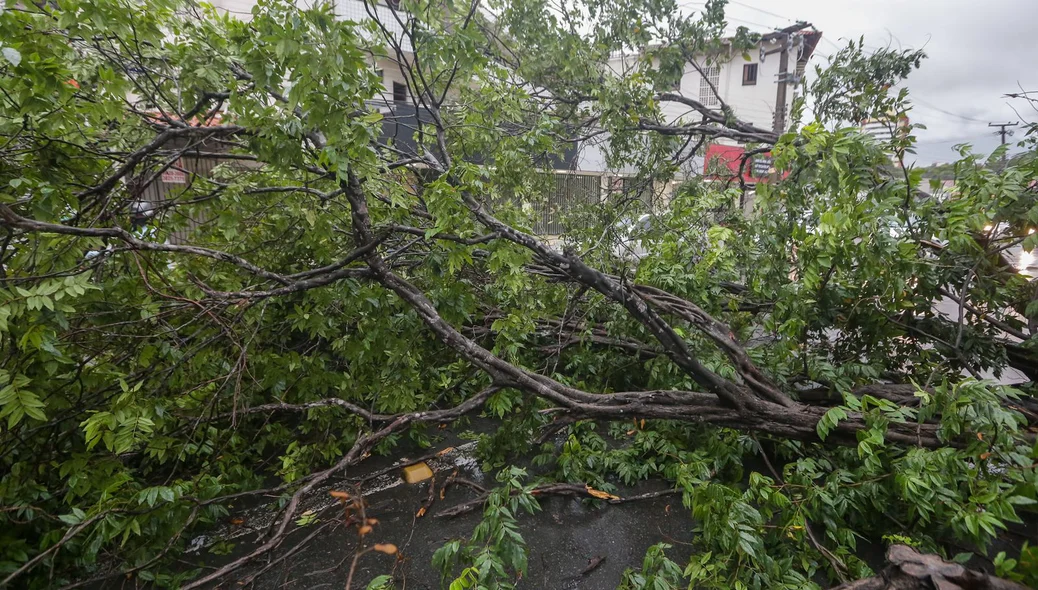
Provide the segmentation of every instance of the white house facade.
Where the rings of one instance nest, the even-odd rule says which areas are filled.
[[[737,118],[762,129],[780,132],[786,130],[796,88],[821,37],[821,32],[803,29],[787,33],[781,32],[765,34],[755,48],[747,52],[731,49],[726,53],[699,57],[696,65],[687,64],[675,92],[711,108],[720,108],[722,102],[731,108]],[[578,155],[575,171],[621,174],[628,171],[609,168],[603,151],[609,137],[601,136],[582,145]],[[666,102],[661,105],[664,121],[671,124],[699,119],[699,112],[678,102]],[[610,59],[609,68],[614,75],[621,76],[631,73],[640,54],[619,54]],[[689,161],[689,169],[682,172],[689,175],[703,173],[703,155]],[[734,140],[720,139],[717,144],[738,145]],[[782,52],[786,52],[785,73],[783,73]]]
[[[763,35],[755,48],[746,52],[729,47],[727,51],[698,59],[696,65],[687,63],[677,87],[671,90],[711,108],[727,105],[740,120],[766,130],[783,130],[786,126],[795,88],[821,36],[804,22],[793,27]],[[606,155],[609,135],[599,135],[567,153],[562,160],[553,164],[555,180],[555,188],[544,196],[544,202],[531,203],[535,210],[534,230],[544,235],[557,235],[564,232],[563,214],[570,209],[601,201],[616,193],[629,195],[654,207],[667,202],[674,186],[688,178],[703,174],[712,150],[723,146],[710,146],[705,153],[689,157],[673,182],[664,183],[637,178],[633,168],[619,169],[609,166]],[[398,149],[413,143],[413,126],[403,122],[423,115],[411,100],[407,83],[392,49],[387,47],[388,57],[373,57],[371,67],[381,72],[384,89],[382,96],[371,105],[386,113],[393,111],[396,115],[385,119],[383,131],[393,137]],[[359,0],[296,0],[301,7],[324,1],[331,1],[336,17],[358,22],[370,19],[374,10],[379,21],[401,44],[401,61],[411,59],[402,24],[407,21],[407,13],[396,10],[398,0],[380,0],[375,4]],[[699,120],[699,112],[677,102],[666,102],[662,105],[664,122],[670,124]],[[640,66],[639,53],[613,55],[606,68],[615,76],[629,75]],[[257,0],[211,0],[215,7],[241,19],[248,19]],[[727,143],[728,157],[738,148],[736,142],[721,140],[715,143]]]

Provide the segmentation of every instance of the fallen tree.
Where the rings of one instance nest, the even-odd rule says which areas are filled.
[[[913,51],[866,54],[854,43],[836,54],[809,88],[816,112],[781,136],[744,121],[721,99],[716,107],[667,89],[684,73],[757,42],[746,30],[725,39],[722,3],[684,18],[669,3],[581,4],[575,13],[524,0],[487,7],[411,3],[406,13],[368,8],[367,24],[337,21],[329,11],[264,3],[246,24],[186,3],[156,3],[141,14],[114,1],[22,8],[0,14],[4,36],[0,280],[2,462],[0,584],[71,587],[120,575],[189,589],[216,582],[278,546],[295,526],[299,498],[375,452],[389,452],[405,436],[426,445],[427,425],[481,412],[503,423],[483,444],[489,463],[535,452],[563,491],[582,485],[605,491],[649,477],[670,480],[702,528],[701,547],[676,584],[801,588],[820,576],[848,582],[872,573],[855,552],[857,540],[910,539],[929,551],[983,552],[1035,502],[1035,405],[1029,381],[1014,389],[981,379],[1013,368],[1034,375],[1032,283],[1005,264],[1007,253],[1032,247],[1038,166],[1031,160],[995,172],[965,154],[955,195],[919,198],[919,178],[903,165],[912,133],[878,144],[842,125],[911,108],[906,96],[885,92],[923,59]],[[221,520],[232,502],[270,492],[287,495],[284,512],[257,550],[195,579],[169,568],[188,532]],[[556,183],[545,170],[575,147],[598,150],[636,186],[563,213],[566,235],[546,240],[532,225]],[[735,205],[747,199],[740,179],[697,180],[693,163],[707,141],[754,142],[747,154],[770,151],[784,179],[758,186],[749,218]],[[378,112],[383,82],[375,64],[390,64],[407,86],[409,107]],[[492,562],[512,553],[474,545],[443,560],[449,574],[483,553]],[[478,574],[485,587],[506,585],[518,561]],[[1027,546],[1004,574],[1022,579],[1037,573]],[[750,456],[782,464],[767,474],[742,472]],[[632,47],[647,47],[616,71],[609,56]],[[675,186],[663,205],[640,196],[661,186]],[[650,222],[634,229],[618,221],[645,214]],[[272,473],[285,482],[271,491],[261,482]]]
[[[970,570],[959,564],[945,561],[936,556],[921,554],[910,547],[902,545],[894,545],[888,550],[887,559],[890,565],[877,576],[838,586],[839,590],[872,590],[926,588],[968,588],[998,590],[1023,590],[1026,586],[1010,581],[1000,579],[980,571]]]

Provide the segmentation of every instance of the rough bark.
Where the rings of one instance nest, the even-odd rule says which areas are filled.
[[[1027,590],[1024,585],[975,570],[970,570],[959,564],[946,561],[935,555],[921,553],[910,547],[902,545],[895,545],[890,547],[887,553],[888,566],[876,576],[840,585],[831,590]]]

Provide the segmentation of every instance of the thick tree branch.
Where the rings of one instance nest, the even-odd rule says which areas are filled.
[[[33,220],[18,215],[7,205],[0,205],[0,225],[35,233],[67,235],[81,237],[116,238],[135,250],[181,253],[204,257],[234,265],[254,275],[286,285],[291,282],[286,277],[263,269],[242,258],[225,252],[197,246],[162,243],[141,240],[125,229],[114,227],[99,228],[89,227],[78,227]]]

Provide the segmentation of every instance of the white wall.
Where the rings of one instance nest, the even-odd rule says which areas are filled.
[[[742,55],[733,55],[733,60],[722,68],[722,78],[726,88],[724,96],[726,101],[732,108],[739,119],[765,129],[773,129],[780,55],[776,54],[769,56],[761,64],[758,51],[757,55],[750,55],[751,60],[747,62]],[[742,81],[744,68],[748,64],[758,64],[757,81],[755,85],[743,85]],[[787,90],[786,113],[792,105],[792,87],[788,86]],[[792,70],[795,66],[795,59],[788,68]],[[773,48],[768,44],[765,49]]]
[[[721,70],[717,86],[721,99],[733,108],[739,118],[760,127],[770,130],[773,126],[780,57],[778,53],[767,56],[761,63],[758,49],[748,51],[749,61],[740,53],[732,52],[722,57]],[[678,88],[682,95],[696,100],[700,99],[702,77],[696,68],[687,64]],[[623,75],[634,69],[637,56],[615,56],[609,63],[610,70],[616,75]],[[666,119],[673,123],[683,117],[694,116],[695,112],[687,107],[676,103],[669,103],[662,106]],[[747,85],[742,84],[743,67],[747,64],[758,64],[757,84]],[[786,114],[791,109],[794,88],[791,84],[787,87]],[[795,70],[796,56],[791,53],[788,68],[791,74]],[[765,42],[764,47],[768,52],[779,48],[776,42]],[[706,68],[706,63],[704,59],[699,65]]]
[[[759,127],[771,130],[773,126],[779,68],[780,55],[776,53],[766,57],[764,63],[760,61],[759,51],[750,50],[748,62],[741,53],[731,52],[722,64],[717,88],[722,99],[732,108],[739,119]],[[687,65],[680,87],[682,95],[699,100],[702,77],[693,66]],[[743,67],[747,64],[758,64],[757,82],[753,85],[742,85]],[[673,105],[668,108],[670,114],[685,115],[690,114],[688,109],[679,105]],[[793,85],[787,86],[786,107],[787,115],[792,105]],[[791,55],[788,69],[791,73],[795,68],[795,55]],[[764,45],[766,51],[777,49],[778,45],[772,42]]]
[[[769,131],[773,128],[780,58],[779,52],[769,55],[761,62],[759,48],[747,52],[750,58],[746,60],[742,54],[733,52],[723,57],[717,87],[721,99],[731,107],[739,119]],[[578,162],[579,169],[589,171],[607,171],[604,154],[604,145],[609,137],[603,136],[581,146]],[[680,95],[699,101],[702,77],[696,68],[689,64],[685,69],[679,85]],[[678,103],[670,102],[661,106],[665,120],[673,124],[683,119],[690,121],[698,119],[698,112]],[[618,55],[610,60],[608,67],[613,75],[621,76],[629,74],[636,68],[637,55]],[[758,64],[757,84],[747,85],[742,84],[743,68],[747,64]],[[787,127],[795,89],[795,85],[789,84],[787,88],[785,110]],[[684,174],[700,173],[702,165],[702,158],[695,158],[690,164]],[[790,54],[787,69],[790,73],[795,72],[797,60],[796,49]],[[779,44],[773,41],[763,43],[765,51],[772,51],[779,48]],[[721,140],[721,142],[735,144],[735,141]],[[705,61],[699,65],[705,67]]]
[[[403,33],[404,29],[400,22],[406,23],[408,19],[408,13],[399,11],[395,14],[383,1],[379,0],[373,8],[380,22],[390,34],[400,45],[403,51],[411,51],[410,42]],[[343,20],[350,20],[356,22],[366,21],[370,18],[369,9],[363,0],[334,0],[334,9],[336,16]],[[390,48],[385,48],[391,56],[394,51]],[[308,0],[296,0],[297,4]]]

